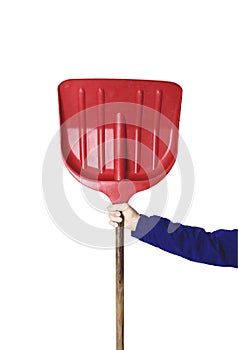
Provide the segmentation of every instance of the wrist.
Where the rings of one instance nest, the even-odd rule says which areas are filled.
[[[130,226],[131,231],[135,231],[137,227],[138,222],[140,218],[140,214],[136,213],[136,214],[131,224],[131,228]]]

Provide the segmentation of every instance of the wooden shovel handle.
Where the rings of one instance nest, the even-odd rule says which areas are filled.
[[[124,226],[122,221],[116,229],[116,350],[124,350]]]

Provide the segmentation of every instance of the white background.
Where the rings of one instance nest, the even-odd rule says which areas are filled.
[[[237,156],[237,130],[238,124],[237,91],[237,35],[238,31],[236,1],[119,1],[23,1],[7,1],[1,7],[1,84],[1,203],[0,280],[0,348],[4,350],[14,349],[58,349],[115,349],[114,251],[93,249],[77,244],[61,233],[51,220],[44,203],[41,184],[42,163],[49,143],[58,127],[57,85],[66,78],[127,78],[169,80],[179,83],[184,89],[180,129],[192,156],[196,181],[193,203],[182,223],[204,227],[209,231],[221,228],[237,228],[237,179],[238,175]],[[193,263],[161,251],[139,241],[125,249],[125,349],[237,349],[237,298],[238,286],[236,269],[216,267]],[[178,198],[176,183],[179,173],[174,166],[167,179],[170,195],[164,216],[172,217]],[[79,207],[83,203],[79,197]],[[140,210],[140,203],[135,207]]]

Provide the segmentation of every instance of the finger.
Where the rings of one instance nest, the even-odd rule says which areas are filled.
[[[121,204],[112,204],[107,207],[107,209],[109,212],[118,211],[122,211],[126,209],[128,207],[129,207],[128,203],[123,203]]]
[[[118,223],[115,222],[111,220],[110,219],[109,224],[116,228],[117,226],[118,228]]]
[[[118,223],[123,221],[122,217],[115,216],[111,215],[109,215],[109,218],[110,220]]]
[[[109,212],[109,217],[110,215],[113,216],[121,216],[121,212],[119,211],[112,211],[114,212]]]

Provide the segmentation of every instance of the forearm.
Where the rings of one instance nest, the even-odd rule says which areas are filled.
[[[212,233],[208,233],[203,229],[198,227],[194,227],[177,224],[172,223],[170,220],[157,216],[148,217],[142,214],[137,224],[136,231],[131,234],[142,241],[162,249],[173,254],[175,254],[187,259],[198,262],[221,266],[228,266],[237,267],[237,240],[238,230],[218,230]]]

